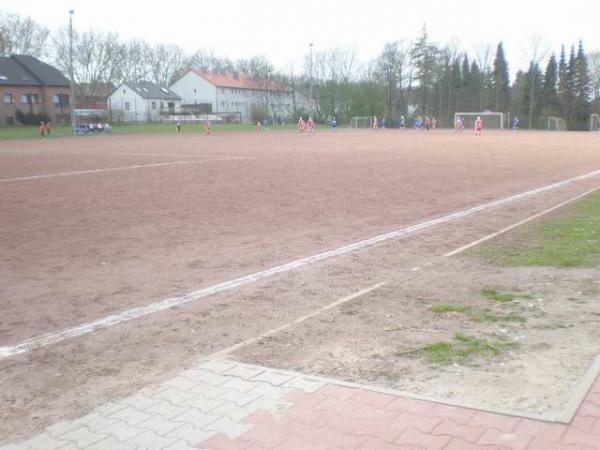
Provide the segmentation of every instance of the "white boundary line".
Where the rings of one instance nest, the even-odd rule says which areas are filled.
[[[230,290],[311,264],[350,253],[391,240],[403,238],[425,229],[475,214],[571,184],[571,183],[600,175],[600,169],[586,174],[539,188],[489,202],[431,220],[397,230],[322,253],[300,259],[268,269],[191,292],[185,295],[172,297],[143,307],[134,308],[93,321],[60,331],[52,332],[30,338],[12,346],[0,347],[0,360],[9,357],[27,352],[101,329],[106,328],[178,306],[197,301],[206,297]]]
[[[101,173],[121,171],[168,166],[201,163],[217,162],[222,161],[231,161],[251,159],[252,158],[238,157],[234,157],[230,158],[206,159],[166,162],[162,163],[143,164],[128,166],[111,168],[97,169],[93,169],[78,171],[57,173],[53,174],[47,174],[5,179],[0,179],[0,183],[5,183],[23,181],[35,180],[52,178]]]
[[[295,320],[257,336],[214,353],[208,356],[208,358],[218,358],[223,357],[242,348],[255,343],[265,338],[297,325],[321,314],[324,312],[337,307],[352,300],[359,298],[384,286],[386,283],[382,282],[335,301],[327,306],[323,307],[312,313],[301,317]]]
[[[521,221],[499,231],[491,234],[444,255],[446,257],[451,257],[459,254],[469,249],[494,238],[514,229],[534,220],[551,212],[561,208],[586,196],[587,196],[600,189],[600,185],[586,192],[561,203],[537,214],[531,216]]]

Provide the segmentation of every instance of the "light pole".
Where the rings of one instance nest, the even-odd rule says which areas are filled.
[[[310,71],[309,78],[309,98],[311,115],[314,115],[314,107],[313,109],[314,102],[314,98],[313,100],[314,95],[313,88],[314,90],[313,83],[313,43],[309,43],[309,73]]]
[[[76,126],[75,109],[75,97],[74,80],[73,57],[73,17],[74,11],[72,8],[69,12],[69,67],[70,89],[70,113],[71,125],[73,132]]]

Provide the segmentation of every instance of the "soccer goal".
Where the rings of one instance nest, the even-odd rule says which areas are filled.
[[[548,117],[547,129],[550,131],[567,131],[567,127],[565,118],[555,117]]]
[[[494,129],[503,130],[505,125],[504,117],[504,113],[485,111],[487,112],[459,112],[455,113],[454,121],[455,125],[460,117],[463,120],[465,129],[471,129],[475,127],[475,123],[478,117],[481,117],[483,123],[484,129]]]
[[[371,128],[372,117],[352,117],[351,120],[350,124],[350,128],[356,128],[354,129],[365,128]]]
[[[600,131],[600,115],[598,114],[593,114],[591,115],[590,124],[590,131]]]

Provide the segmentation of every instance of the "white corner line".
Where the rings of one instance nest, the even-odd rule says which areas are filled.
[[[262,340],[263,339],[281,332],[294,326],[300,324],[325,312],[355,299],[359,298],[380,288],[387,283],[383,282],[369,287],[337,300],[309,314],[287,323],[279,327],[270,330],[260,335],[229,347],[216,352],[206,357],[211,358],[221,358],[242,348],[253,344]]]
[[[451,257],[462,253],[471,248],[472,248],[512,230],[552,212],[591,194],[600,189],[600,185],[582,194],[576,196],[541,212],[531,216],[521,221],[507,227],[497,232],[493,233],[475,241],[444,255],[446,257]]]
[[[169,166],[202,163],[243,160],[252,158],[238,157],[232,157],[228,158],[204,159],[166,162],[162,163],[141,164],[129,166],[118,167],[98,169],[93,169],[77,171],[38,175],[4,179],[0,179],[0,183],[5,183],[36,180],[72,176],[93,174],[122,171]]]
[[[342,247],[293,261],[261,271],[194,291],[184,295],[172,297],[141,307],[134,308],[93,321],[59,331],[55,331],[32,337],[12,346],[0,347],[0,360],[83,335],[175,307],[194,302],[204,298],[300,268],[312,264],[350,253],[388,241],[407,237],[423,230],[458,219],[469,216],[545,192],[562,187],[574,182],[600,175],[600,169],[586,174],[539,188],[499,199],[417,224],[403,228],[368,239],[349,244]]]

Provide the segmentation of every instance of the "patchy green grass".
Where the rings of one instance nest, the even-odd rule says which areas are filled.
[[[439,314],[450,313],[466,313],[470,311],[470,307],[462,305],[440,304],[436,304],[431,307],[432,312]]]
[[[139,134],[175,134],[175,124],[170,124],[156,123],[154,124],[117,124],[113,125],[112,134],[124,135]],[[16,125],[14,126],[0,126],[0,140],[19,139],[40,139],[38,126],[32,126]],[[223,132],[255,132],[255,125],[227,124],[214,124],[211,131],[216,134]],[[52,127],[50,139],[61,137],[73,137],[70,126],[61,125],[57,125]],[[204,129],[202,124],[182,124],[181,133],[188,134],[204,134]],[[295,125],[284,125],[271,128],[270,132],[275,131],[286,131],[295,130]],[[91,135],[77,137],[81,139],[101,136],[104,134],[91,134]]]
[[[477,322],[504,323],[527,323],[527,318],[517,313],[513,312],[506,314],[498,314],[492,311],[488,310],[484,310],[471,314],[472,319]]]
[[[511,302],[515,300],[516,296],[515,294],[506,292],[499,292],[494,288],[486,287],[481,290],[481,294],[486,298],[490,300],[498,302],[503,303]]]
[[[467,363],[476,357],[493,357],[498,356],[514,344],[502,342],[489,342],[489,341],[460,333],[456,333],[451,342],[435,342],[425,347],[423,352],[425,357],[428,362],[436,364],[445,365],[457,363],[462,364]]]
[[[566,210],[559,216],[542,221],[527,231],[525,235],[519,238],[516,243],[506,243],[502,240],[497,240],[482,246],[475,253],[500,265],[514,267],[527,266],[570,267],[591,267],[600,265],[600,193],[596,193],[580,201],[574,206]]]

